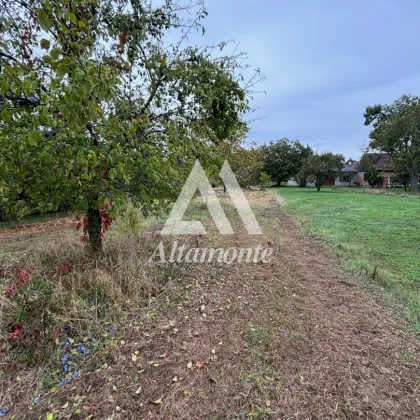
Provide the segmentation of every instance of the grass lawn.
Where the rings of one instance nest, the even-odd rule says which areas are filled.
[[[359,189],[354,191],[348,190],[342,191],[325,187],[318,193],[315,189],[307,188],[284,187],[272,189],[285,199],[285,206],[287,210],[298,217],[312,234],[326,240],[335,255],[341,257],[347,269],[358,274],[367,275],[380,281],[386,288],[403,301],[410,320],[414,322],[416,329],[420,329],[420,199],[408,196],[404,197],[396,195],[373,194],[361,193]]]

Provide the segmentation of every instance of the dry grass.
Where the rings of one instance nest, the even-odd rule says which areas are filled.
[[[0,296],[0,334],[2,354],[0,369],[7,369],[10,364],[14,365],[20,361],[34,365],[45,363],[56,349],[56,334],[62,335],[63,328],[71,330],[71,337],[100,336],[106,326],[120,324],[130,312],[147,305],[154,296],[162,291],[165,285],[173,279],[174,272],[163,267],[146,263],[156,246],[156,241],[152,233],[119,233],[118,225],[106,236],[104,253],[99,256],[92,255],[74,229],[44,230],[39,226],[33,226],[36,232],[24,230],[14,231],[8,235],[3,234],[2,239],[4,250],[0,255],[0,285],[2,292]],[[19,284],[16,272],[20,269],[33,270],[30,278],[13,298],[7,297],[8,290],[15,284]],[[22,327],[21,340],[9,340],[9,334]],[[182,272],[182,266],[177,271]]]

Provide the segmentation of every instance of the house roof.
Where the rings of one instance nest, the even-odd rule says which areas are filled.
[[[356,171],[364,173],[365,169],[362,163],[364,158],[368,157],[372,159],[375,167],[378,171],[393,171],[395,168],[391,156],[387,154],[383,153],[367,153],[362,156],[362,158],[359,163],[357,163],[355,167]]]
[[[356,163],[349,163],[345,164],[343,168],[343,172],[358,172],[357,167],[359,164],[359,162],[354,162]]]

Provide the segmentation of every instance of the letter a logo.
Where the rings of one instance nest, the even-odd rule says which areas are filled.
[[[223,235],[234,234],[232,227],[199,161],[197,159],[193,168],[160,234],[163,235],[201,235],[206,234],[204,227],[200,221],[181,221],[197,189],[205,199],[205,202],[214,221],[219,231]],[[225,161],[220,174],[227,191],[233,202],[249,234],[257,235],[262,233],[261,229],[238,182],[227,161]]]

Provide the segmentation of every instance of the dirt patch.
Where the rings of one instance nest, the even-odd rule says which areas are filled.
[[[37,236],[44,233],[77,226],[76,225],[78,221],[74,218],[67,217],[62,219],[19,225],[12,228],[4,228],[0,229],[0,243],[7,242],[11,237],[15,238],[19,235],[27,237]]]
[[[279,204],[283,206],[287,204],[287,200],[283,197],[278,194],[275,193],[273,194],[275,199]]]
[[[162,294],[152,299],[148,306],[131,312],[123,329],[115,332],[113,344],[97,352],[86,365],[81,377],[68,386],[61,387],[55,392],[43,391],[39,405],[33,406],[32,399],[37,391],[35,383],[18,384],[15,374],[1,378],[2,407],[7,406],[21,418],[36,418],[48,412],[55,412],[58,418],[71,418],[78,409],[82,418],[145,419],[205,419],[263,418],[286,419],[386,418],[403,419],[420,418],[419,385],[419,339],[408,333],[402,320],[394,318],[376,303],[324,250],[302,234],[299,225],[284,213],[273,197],[264,192],[249,192],[248,196],[265,236],[248,236],[237,217],[232,224],[236,235],[221,237],[217,235],[200,239],[200,246],[254,246],[258,244],[274,247],[274,259],[268,264],[207,265],[190,264],[181,279],[169,283]]]

